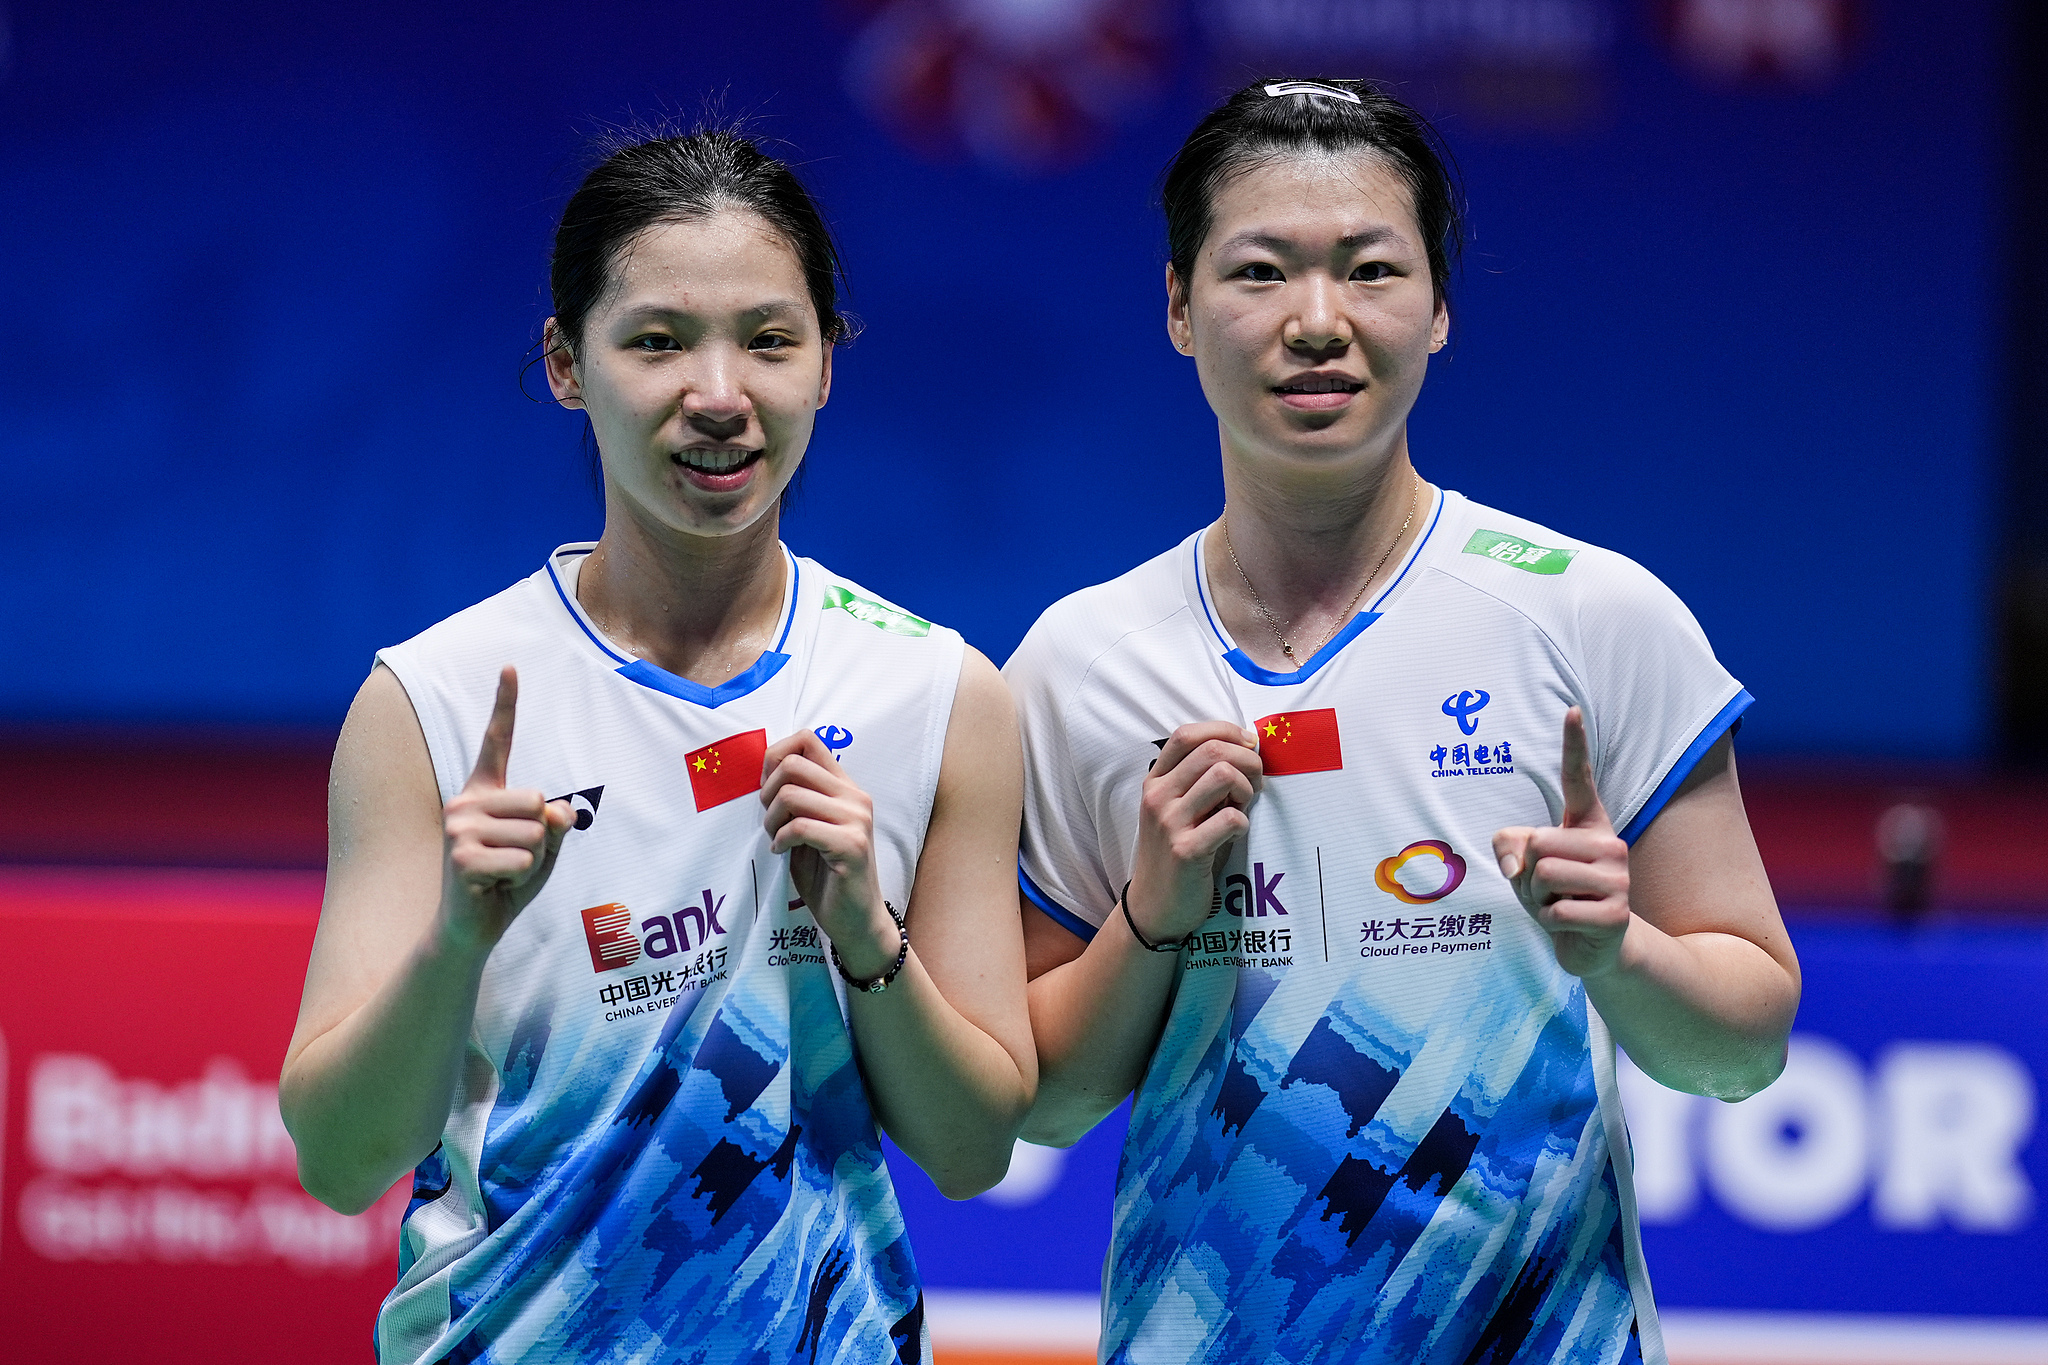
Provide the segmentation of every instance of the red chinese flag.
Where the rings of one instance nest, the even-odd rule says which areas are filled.
[[[697,810],[701,812],[761,789],[766,745],[766,730],[758,729],[721,739],[685,755],[686,764]]]
[[[1259,737],[1259,751],[1267,776],[1338,770],[1344,767],[1335,709],[1325,708],[1278,713],[1261,718],[1255,724]]]

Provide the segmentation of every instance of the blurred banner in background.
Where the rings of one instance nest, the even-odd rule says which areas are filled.
[[[2048,1148],[2038,1109],[2048,1070],[2048,793],[2009,761],[2048,750],[2048,710],[2000,709],[1998,614],[2032,620],[1996,579],[2048,512],[2048,475],[2006,453],[2035,377],[2023,238],[2048,170],[2016,121],[2048,115],[2020,68],[2045,46],[2027,6],[1875,0],[806,0],[770,11],[695,3],[406,7],[387,0],[41,7],[0,0],[0,287],[17,361],[0,372],[0,528],[15,556],[0,623],[0,785],[15,799],[0,855],[0,1357],[42,1361],[360,1361],[394,1268],[402,1188],[361,1219],[335,1216],[298,1191],[274,1092],[318,908],[325,750],[372,653],[505,586],[601,523],[578,418],[535,400],[549,231],[600,129],[632,120],[734,115],[789,146],[840,232],[863,336],[842,354],[785,539],[1004,659],[1044,605],[1170,545],[1220,506],[1214,425],[1188,364],[1164,343],[1158,170],[1221,93],[1259,74],[1375,76],[1436,119],[1466,177],[1473,233],[1411,443],[1425,477],[1631,555],[1679,591],[1757,702],[1740,736],[1751,817],[1806,966],[1806,998],[1786,1077],[1742,1106],[1682,1097],[1627,1073],[1645,1241],[1678,1364],[2048,1362]],[[897,1171],[947,1362],[1088,1360],[1121,1121],[1064,1153],[1023,1146],[1003,1187],[955,1206],[905,1163]],[[2006,694],[2048,675],[2007,646]]]

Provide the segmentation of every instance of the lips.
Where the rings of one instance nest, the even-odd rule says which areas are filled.
[[[758,463],[763,453],[762,449],[715,448],[683,450],[672,454],[671,459],[692,485],[710,492],[732,492],[744,487],[751,478],[754,465]]]
[[[1286,406],[1305,411],[1321,411],[1341,408],[1348,404],[1352,396],[1367,387],[1363,382],[1345,374],[1333,372],[1301,374],[1280,385],[1271,390]]]
[[[1365,386],[1362,382],[1342,374],[1308,374],[1274,387],[1275,393],[1288,394],[1323,394],[1338,393],[1347,394],[1361,391]]]

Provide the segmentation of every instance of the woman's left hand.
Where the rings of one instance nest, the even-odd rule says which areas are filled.
[[[1616,834],[1596,791],[1582,712],[1574,706],[1565,715],[1561,783],[1565,806],[1560,827],[1508,827],[1494,834],[1495,857],[1528,913],[1549,936],[1559,965],[1582,980],[1603,976],[1618,968],[1633,915],[1629,900],[1629,848]]]
[[[761,798],[774,853],[789,853],[792,878],[825,935],[837,949],[845,974],[863,980],[881,976],[896,963],[902,936],[882,899],[874,859],[873,801],[843,770],[819,736],[804,729],[770,746],[765,753]]]

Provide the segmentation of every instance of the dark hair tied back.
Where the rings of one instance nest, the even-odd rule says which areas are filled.
[[[1436,299],[1441,305],[1464,234],[1462,207],[1448,153],[1428,121],[1406,104],[1366,82],[1347,79],[1266,78],[1238,90],[1200,122],[1165,169],[1161,195],[1167,223],[1169,258],[1183,290],[1191,279],[1198,254],[1212,227],[1214,196],[1227,179],[1290,155],[1365,152],[1380,156],[1408,187],[1427,254]]]
[[[827,345],[851,340],[852,324],[837,309],[837,285],[844,276],[836,246],[814,199],[787,163],[764,153],[754,142],[733,128],[701,127],[684,135],[660,135],[639,129],[615,135],[566,206],[555,235],[550,267],[552,303],[558,331],[571,350],[581,345],[587,318],[611,290],[616,260],[639,234],[656,225],[700,220],[723,208],[743,208],[761,217],[785,238],[798,260]]]

